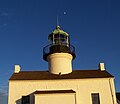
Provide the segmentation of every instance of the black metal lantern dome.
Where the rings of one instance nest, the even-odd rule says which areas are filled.
[[[75,54],[75,50],[74,46],[70,45],[70,39],[69,34],[65,32],[62,30],[60,30],[60,26],[57,26],[55,30],[48,36],[49,41],[50,39],[50,44],[43,48],[43,58],[46,62],[47,60],[48,55],[55,53],[68,53],[72,55],[74,60],[75,56],[76,58]]]

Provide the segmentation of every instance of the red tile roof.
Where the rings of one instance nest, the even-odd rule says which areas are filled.
[[[13,74],[10,78],[9,80],[52,80],[56,79],[54,80],[61,79],[78,79],[93,78],[106,78],[113,77],[111,74],[106,71],[94,70],[73,70],[72,73],[71,73],[64,75],[58,75],[52,74],[47,71],[21,71],[18,73],[13,73]]]

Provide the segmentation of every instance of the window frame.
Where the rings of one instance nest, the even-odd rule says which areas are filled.
[[[22,99],[21,104],[30,104],[30,95],[26,95],[28,96],[22,96]],[[25,100],[26,100],[26,101],[25,102]]]
[[[91,93],[92,104],[100,104],[100,94],[98,93]]]

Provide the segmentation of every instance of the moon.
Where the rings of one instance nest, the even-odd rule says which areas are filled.
[[[64,10],[63,14],[66,15],[66,12]]]

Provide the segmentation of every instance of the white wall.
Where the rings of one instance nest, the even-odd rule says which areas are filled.
[[[35,97],[35,104],[48,104],[49,101],[49,104],[75,104],[75,94],[71,94],[67,93],[68,94],[36,94]]]
[[[30,94],[36,91],[37,90],[72,90],[76,91],[76,104],[92,104],[91,93],[100,93],[100,100],[101,104],[116,104],[116,99],[114,86],[114,82],[112,78],[111,79],[107,78],[97,78],[95,79],[72,79],[50,80],[26,80],[22,81],[18,80],[15,81],[15,80],[9,82],[9,93],[8,104],[21,104],[20,103],[21,100],[19,100],[22,96]],[[113,99],[112,97],[111,93],[112,95],[113,93]],[[17,103],[16,102],[16,100],[18,100]],[[33,104],[32,102],[31,104]]]

